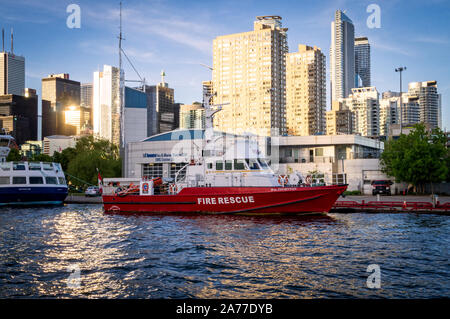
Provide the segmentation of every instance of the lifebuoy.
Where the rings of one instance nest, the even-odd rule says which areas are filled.
[[[289,180],[288,176],[286,175],[279,175],[278,179],[278,183],[283,186],[287,184]]]
[[[143,188],[143,192],[147,193],[149,188],[149,187],[148,183],[143,183],[142,188]]]

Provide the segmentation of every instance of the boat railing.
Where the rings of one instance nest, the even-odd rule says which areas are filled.
[[[189,164],[184,165],[181,169],[176,172],[175,177],[175,184],[177,184],[186,180],[186,175],[187,167],[191,164],[187,163]],[[183,173],[184,170],[184,175]],[[180,180],[179,178],[180,176]]]

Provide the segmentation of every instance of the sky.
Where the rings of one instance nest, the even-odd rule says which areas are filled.
[[[282,17],[283,27],[287,27],[289,52],[296,52],[299,44],[321,47],[327,59],[327,78],[329,78],[329,56],[331,25],[335,10],[345,10],[355,26],[355,36],[367,36],[371,45],[371,62],[372,84],[381,93],[390,90],[399,92],[399,74],[394,71],[395,67],[406,66],[407,70],[403,72],[403,91],[407,91],[408,82],[438,80],[438,92],[442,94],[442,108],[443,128],[450,129],[450,1],[446,0],[368,0],[333,0],[327,1],[283,0],[273,1],[259,0],[203,1],[123,0],[123,49],[147,84],[151,85],[160,82],[160,74],[163,69],[170,87],[175,88],[175,102],[188,104],[202,100],[202,81],[212,79],[211,71],[201,64],[212,66],[212,41],[217,36],[253,30],[254,17],[264,15],[278,15]],[[93,72],[101,69],[104,64],[118,66],[119,1],[103,0],[2,0],[0,14],[0,27],[5,27],[6,49],[10,49],[9,30],[14,29],[14,53],[26,57],[26,87],[36,88],[40,96],[41,79],[51,73],[69,73],[71,79],[84,83],[92,82]],[[77,4],[80,8],[80,28],[69,28],[66,21],[72,12],[66,12],[69,4]],[[366,10],[371,3],[380,7],[380,28],[370,28],[367,21],[373,12]],[[138,76],[124,58],[125,79],[137,80]],[[329,87],[327,83],[327,100],[329,97]]]

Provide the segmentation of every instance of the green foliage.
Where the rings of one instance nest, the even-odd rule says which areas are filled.
[[[449,153],[445,146],[446,140],[445,134],[438,128],[434,129],[430,132],[426,130],[424,124],[416,124],[409,135],[401,135],[398,140],[391,140],[386,143],[384,151],[381,155],[381,160],[380,162],[383,172],[399,181],[410,183],[416,186],[434,182],[441,182],[447,178],[449,171]]]
[[[98,140],[91,136],[81,138],[73,149],[69,149],[63,151],[60,156],[62,161],[67,161],[61,165],[67,165],[66,173],[67,173],[92,184],[97,184],[97,168],[98,168],[103,177],[116,177],[121,176],[121,170],[122,164],[119,155],[119,150],[117,146],[106,140]],[[84,186],[82,182],[73,178],[69,180],[74,185]]]
[[[44,154],[34,154],[29,160],[29,161],[40,162],[50,162],[54,161],[52,157],[48,155]]]
[[[67,177],[73,187],[84,187],[87,185],[83,181],[96,185],[97,183],[97,167],[103,177],[117,177],[121,176],[122,163],[119,154],[119,148],[107,140],[97,139],[92,136],[87,136],[78,140],[75,147],[65,149],[61,152],[55,152],[53,156],[41,161],[51,161],[60,163],[64,171],[69,174]],[[77,177],[73,179],[70,175]]]
[[[15,148],[11,148],[9,153],[6,159],[6,161],[20,161],[22,159],[22,155],[21,155],[19,150]]]
[[[356,190],[354,191],[345,191],[343,194],[347,196],[357,195],[361,195],[361,191]]]

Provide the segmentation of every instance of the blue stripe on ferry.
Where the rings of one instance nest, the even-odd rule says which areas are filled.
[[[36,203],[47,202],[62,202],[66,197],[68,193],[67,187],[55,186],[57,187],[47,187],[25,186],[16,186],[12,187],[0,187],[0,204],[21,203],[31,203],[38,202]]]

